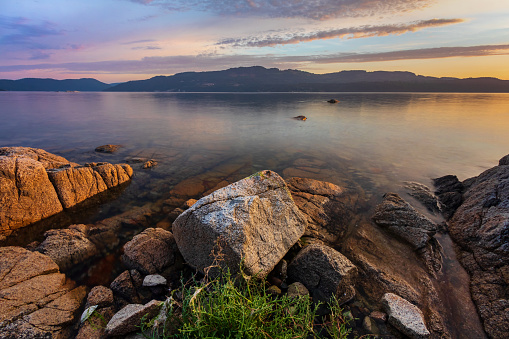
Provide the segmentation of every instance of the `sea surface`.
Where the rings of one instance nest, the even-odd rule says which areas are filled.
[[[120,93],[0,92],[0,146],[21,146],[41,148],[78,163],[105,161],[115,163],[129,161],[135,171],[134,179],[115,199],[76,217],[72,222],[89,223],[130,210],[135,207],[170,199],[176,190],[192,192],[198,197],[206,192],[264,169],[274,170],[284,177],[298,176],[323,180],[363,191],[372,208],[381,200],[384,193],[392,191],[415,203],[408,194],[405,182],[416,182],[431,186],[431,179],[453,173],[464,180],[498,164],[499,159],[509,153],[509,94],[399,93]],[[468,278],[457,262],[448,237],[442,236],[446,259],[445,272],[441,282],[445,290],[468,295]],[[43,230],[18,233],[10,244],[25,245],[42,237]],[[120,144],[123,148],[112,154],[97,153],[93,149],[104,144]],[[155,159],[159,165],[150,169],[142,169],[136,158]],[[450,295],[450,312],[460,312],[455,300],[463,296]],[[449,319],[464,321],[464,314],[454,313]],[[300,115],[307,116],[306,122],[292,118]],[[328,99],[338,99],[340,103],[330,104]],[[114,255],[107,260],[118,261]],[[456,282],[461,274],[462,283]]]
[[[77,162],[93,158],[93,149],[102,144],[122,144],[122,153],[105,158],[113,161],[137,153],[149,156],[160,156],[159,160],[180,158],[189,167],[194,156],[199,167],[201,156],[219,162],[236,157],[251,158],[253,170],[266,169],[280,170],[292,165],[291,161],[300,157],[308,157],[327,162],[339,162],[358,174],[365,181],[383,190],[392,189],[407,180],[429,183],[430,178],[456,173],[461,181],[497,164],[499,158],[509,153],[509,94],[348,93],[120,93],[0,92],[0,146],[24,146],[40,148],[66,156]],[[292,116],[306,115],[307,121],[292,120]],[[330,104],[325,101],[332,98],[340,100],[338,104]],[[175,169],[184,164],[172,161]],[[185,178],[187,173],[181,172],[179,178]]]

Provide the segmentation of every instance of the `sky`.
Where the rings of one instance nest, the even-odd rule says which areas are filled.
[[[62,79],[93,78],[109,83],[136,80],[188,71],[207,71],[257,65],[269,68],[297,69],[314,73],[330,73],[344,70],[393,71],[408,71],[422,75],[442,77],[494,77],[509,80],[509,0],[243,0],[0,0],[0,79],[17,79],[29,77]]]

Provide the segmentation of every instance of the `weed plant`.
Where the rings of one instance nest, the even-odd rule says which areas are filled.
[[[342,316],[342,311],[336,299],[332,299],[328,306],[330,313],[325,317],[317,316],[317,310],[320,305],[314,304],[308,296],[289,298],[285,295],[276,297],[266,292],[264,281],[244,276],[240,274],[234,277],[227,269],[221,271],[215,279],[199,283],[183,284],[181,291],[182,295],[181,301],[177,301],[172,297],[167,305],[167,317],[163,324],[156,329],[154,325],[157,321],[145,322],[142,327],[142,331],[147,338],[244,338],[248,339],[269,338],[327,338],[342,339],[347,338],[350,330]]]

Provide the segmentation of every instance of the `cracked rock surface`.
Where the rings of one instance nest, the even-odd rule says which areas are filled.
[[[86,295],[86,290],[84,286],[76,287],[74,283],[59,272],[58,267],[49,257],[37,252],[32,252],[19,247],[1,247],[0,252],[1,261],[0,266],[0,338],[31,338],[40,337],[63,338],[69,337],[72,323]]]
[[[129,181],[133,174],[132,168],[126,164],[113,165],[108,163],[91,164],[83,166],[70,162],[64,158],[39,149],[23,147],[1,147],[0,152],[0,204],[2,208],[0,214],[0,236],[7,236],[17,229],[31,224],[56,214],[110,188]]]

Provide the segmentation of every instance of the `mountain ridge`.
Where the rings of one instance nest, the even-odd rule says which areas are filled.
[[[148,92],[301,92],[356,92],[361,91],[378,92],[498,92],[502,93],[509,92],[509,80],[502,80],[495,78],[468,78],[464,79],[449,77],[440,78],[420,75],[406,71],[378,71],[370,72],[363,70],[352,70],[323,74],[318,74],[297,70],[280,70],[276,68],[265,68],[261,66],[253,66],[251,67],[240,67],[219,71],[195,72],[184,72],[169,76],[156,76],[149,79],[130,81],[113,86],[105,90],[127,92],[133,91]]]
[[[71,79],[59,80],[48,78],[22,78],[24,79],[14,80],[0,79],[0,88],[9,91],[101,91],[112,86],[92,78]]]
[[[100,91],[123,92],[468,92],[491,93],[509,93],[509,81],[491,77],[467,78],[443,77],[436,77],[420,75],[407,71],[382,71],[348,70],[323,74],[316,74],[304,71],[292,69],[282,70],[275,68],[266,68],[261,66],[229,68],[225,70],[197,72],[193,71],[178,73],[169,76],[159,75],[145,80],[134,80],[121,83],[107,84],[91,78],[57,80],[53,79],[27,78],[16,80],[0,80],[0,88],[9,91]]]

